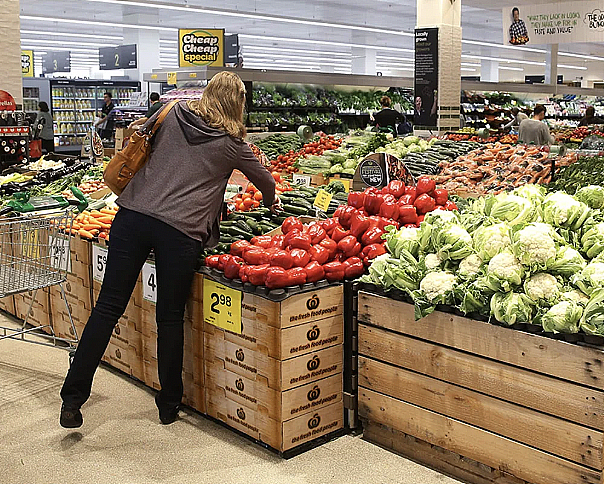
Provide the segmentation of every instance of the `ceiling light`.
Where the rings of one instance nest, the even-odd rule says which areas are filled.
[[[466,72],[476,72],[476,69],[463,67],[462,69],[461,67],[461,71]]]
[[[520,50],[526,52],[532,52],[542,54],[547,52],[545,50],[526,47],[513,46],[509,46],[504,44],[500,44],[481,41],[471,40],[462,39],[462,42],[467,44],[485,46],[497,48],[509,49],[516,50]]]
[[[559,68],[571,69],[578,70],[586,70],[589,68],[582,66],[576,66],[559,64],[556,66]]]
[[[44,46],[39,46],[47,51],[63,51],[78,52],[89,53],[98,55],[98,50],[84,49],[70,48],[72,47],[66,48],[59,48]],[[21,48],[25,50],[36,50],[36,46],[25,45],[21,45]]]
[[[385,60],[405,61],[415,62],[414,61],[414,59],[412,58],[392,57],[379,55],[376,55],[376,59]]]
[[[463,62],[462,61],[461,66],[470,67],[481,67],[481,64],[475,63],[465,63]]]
[[[510,67],[502,66],[498,66],[498,69],[501,70],[518,71],[524,71],[524,69],[522,68]]]
[[[47,44],[64,45],[68,46],[72,45],[77,46],[86,46],[93,47],[97,46],[102,47],[116,47],[118,44],[105,44],[84,42],[72,41],[44,40],[46,39],[25,39],[21,38],[21,43],[36,43]]]
[[[330,55],[346,57],[351,57],[353,54],[346,52],[338,52],[318,51],[302,49],[289,49],[288,47],[287,52],[290,53],[303,53],[309,55],[313,54],[322,55]],[[273,47],[269,47],[253,45],[246,45],[248,44],[242,46],[242,48],[244,53],[249,50],[266,51],[272,51],[280,53],[283,52],[283,48]]]
[[[499,62],[524,64],[545,66],[545,62],[526,61],[524,60],[510,59],[493,57],[483,56],[474,55],[462,54],[462,58],[476,59],[496,61]]]
[[[271,54],[269,58],[265,55],[248,53],[244,55],[244,59],[252,59],[257,58],[269,60],[274,59],[278,59],[282,58],[296,60],[308,60],[320,62],[323,60],[322,58],[306,56],[295,56],[293,59],[292,56],[288,54]],[[336,63],[341,63],[350,64],[351,59],[326,59],[324,60]]]
[[[127,0],[87,0],[93,2],[107,3],[150,8],[191,12],[193,11],[213,15],[252,19],[262,21],[267,21],[288,23],[351,30],[355,30],[374,33],[413,37],[414,33],[395,30],[355,25],[334,23],[305,19],[277,16],[258,13],[244,12],[229,10],[210,9],[202,6],[198,6],[186,5],[186,6],[163,2],[143,2]]]
[[[178,28],[168,27],[152,26],[136,24],[131,24],[111,22],[95,21],[71,19],[49,17],[25,15],[21,15],[19,19],[46,22],[68,23],[72,24],[95,25],[100,25],[112,28],[127,28],[149,30],[153,30],[177,32]]]
[[[97,39],[112,40],[119,41],[123,41],[123,36],[115,36],[92,34],[81,34],[77,33],[57,32],[42,31],[30,30],[20,30],[21,34],[41,35],[48,36],[74,37],[90,38]]]
[[[604,57],[600,57],[591,55],[587,55],[571,53],[563,52],[559,52],[558,54],[559,56],[563,56],[579,58],[590,60],[604,61]]]

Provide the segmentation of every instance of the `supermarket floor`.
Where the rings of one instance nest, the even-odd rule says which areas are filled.
[[[181,419],[172,426],[160,426],[151,391],[114,371],[101,367],[97,373],[92,396],[83,409],[84,425],[79,431],[71,432],[60,427],[58,421],[60,403],[59,392],[68,363],[68,355],[66,351],[10,340],[1,340],[0,346],[0,481],[4,484],[199,484],[203,483],[246,484],[326,484],[330,483],[363,484],[452,484],[456,481],[375,446],[358,437],[346,436],[287,461],[191,411],[181,412]],[[6,326],[7,319],[0,313],[0,325]]]

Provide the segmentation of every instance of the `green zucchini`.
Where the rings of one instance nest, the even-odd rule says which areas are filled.
[[[289,205],[299,206],[300,207],[308,209],[306,210],[311,210],[313,205],[312,204],[312,203],[305,199],[301,198],[289,201],[288,202]]]
[[[245,232],[252,233],[253,233],[253,230],[251,226],[244,220],[238,220],[234,226],[235,227]]]
[[[286,212],[296,215],[294,216],[307,215],[309,211],[309,209],[295,205],[288,204],[284,204],[283,207],[284,212]]]

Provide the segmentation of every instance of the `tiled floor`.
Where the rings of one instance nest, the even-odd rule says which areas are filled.
[[[60,428],[58,421],[60,403],[59,390],[68,365],[68,355],[66,351],[3,339],[0,343],[0,483],[5,484],[234,484],[330,484],[445,484],[458,482],[370,444],[358,437],[346,436],[287,461],[195,413],[181,412],[181,420],[170,426],[161,426],[158,421],[152,392],[128,379],[102,367],[98,370],[91,399],[83,408],[84,426],[75,433]],[[4,317],[0,315],[0,323],[5,323]]]

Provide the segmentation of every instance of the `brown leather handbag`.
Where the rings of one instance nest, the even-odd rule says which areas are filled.
[[[120,195],[134,176],[145,164],[148,160],[150,155],[152,138],[163,122],[165,118],[171,110],[179,101],[175,99],[164,107],[157,118],[151,129],[139,130],[133,133],[130,137],[129,143],[119,152],[114,155],[104,170],[103,177],[106,184],[115,194]]]

